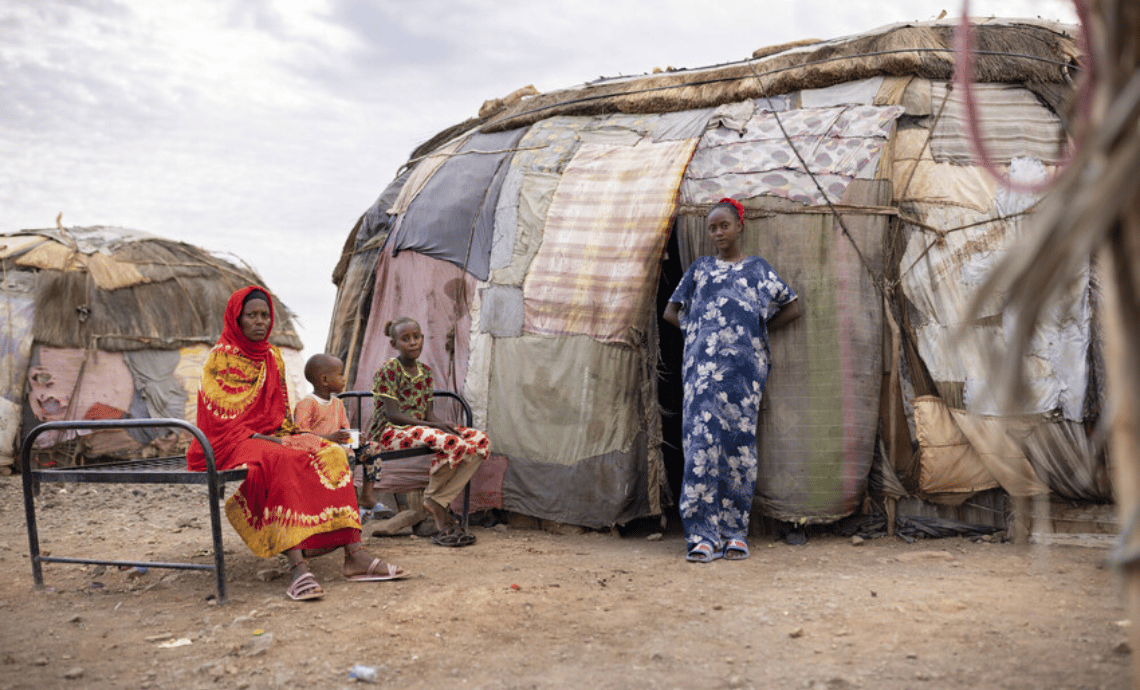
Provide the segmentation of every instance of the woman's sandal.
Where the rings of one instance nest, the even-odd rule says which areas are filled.
[[[476,542],[476,537],[464,531],[457,524],[451,524],[431,538],[434,545],[449,547],[459,547],[468,546]]]
[[[401,568],[392,564],[387,564],[385,568],[381,569],[380,566],[385,564],[378,558],[373,558],[366,572],[353,575],[345,575],[347,580],[357,582],[373,582],[394,580],[406,578],[409,573]],[[363,549],[363,544],[356,549],[347,551],[349,558],[358,552]]]
[[[300,601],[316,599],[323,597],[325,593],[319,583],[311,572],[306,572],[294,580],[286,591],[288,597],[295,601]],[[290,571],[295,570],[297,566],[303,564],[307,565],[307,561],[303,559],[288,567]]]
[[[708,563],[722,557],[722,552],[717,552],[710,541],[703,540],[689,550],[686,556],[687,562]]]
[[[742,539],[730,539],[725,545],[723,551],[723,557],[727,560],[743,560],[749,558],[749,549],[746,541]]]

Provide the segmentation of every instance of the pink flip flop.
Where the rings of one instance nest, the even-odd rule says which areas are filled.
[[[302,601],[316,599],[323,597],[325,593],[317,580],[311,572],[306,572],[295,580],[287,590],[287,596],[294,601]]]
[[[369,582],[384,581],[400,579],[407,577],[408,573],[402,569],[392,564],[388,564],[385,572],[378,572],[378,569],[382,562],[379,558],[374,558],[369,567],[366,573],[350,576],[346,576],[346,579],[356,582]]]

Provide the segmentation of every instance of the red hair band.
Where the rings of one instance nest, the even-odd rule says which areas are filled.
[[[728,204],[735,208],[739,219],[742,224],[744,221],[744,208],[741,203],[734,199],[726,197],[719,200],[716,204]]]

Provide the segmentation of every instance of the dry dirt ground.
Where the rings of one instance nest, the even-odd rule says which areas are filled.
[[[558,535],[538,530],[472,527],[479,541],[469,548],[447,549],[415,536],[366,539],[370,549],[415,574],[399,582],[349,583],[339,577],[340,555],[324,556],[313,567],[328,593],[320,602],[287,601],[280,561],[255,559],[226,526],[229,602],[214,604],[212,573],[150,569],[146,574],[67,564],[44,564],[46,589],[33,588],[19,476],[0,478],[0,558],[8,576],[0,581],[0,688],[352,688],[348,670],[356,663],[377,667],[379,686],[395,688],[793,688],[897,690],[919,688],[1124,688],[1130,684],[1129,657],[1119,579],[1105,564],[1106,546],[1019,546],[954,538],[907,543],[897,538],[872,539],[856,546],[849,538],[816,534],[804,547],[755,536],[750,560],[702,565],[683,562],[683,538],[676,530]],[[46,485],[39,503],[42,547],[60,557],[113,553],[115,558],[208,561],[209,529],[202,488]]]

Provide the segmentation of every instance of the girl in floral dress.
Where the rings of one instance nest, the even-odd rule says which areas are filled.
[[[432,409],[433,381],[431,368],[417,360],[422,352],[424,338],[419,324],[409,317],[400,317],[385,325],[385,333],[399,354],[384,364],[375,374],[373,389],[375,405],[371,435],[384,451],[426,446],[436,451],[431,461],[429,483],[424,493],[423,506],[433,516],[439,533],[432,538],[435,544],[443,546],[466,546],[476,541],[474,536],[462,530],[447,508],[465,486],[489,452],[489,440],[484,432],[452,424],[435,417]]]
[[[756,433],[759,407],[769,368],[768,333],[801,315],[796,294],[762,258],[742,254],[739,237],[743,229],[743,207],[733,199],[721,199],[707,215],[707,229],[718,254],[700,257],[689,267],[666,307],[663,318],[684,331],[683,379],[684,393],[682,432],[685,461],[679,505],[688,548],[687,561],[708,562],[723,557],[736,560],[749,557],[746,535],[757,476]]]

